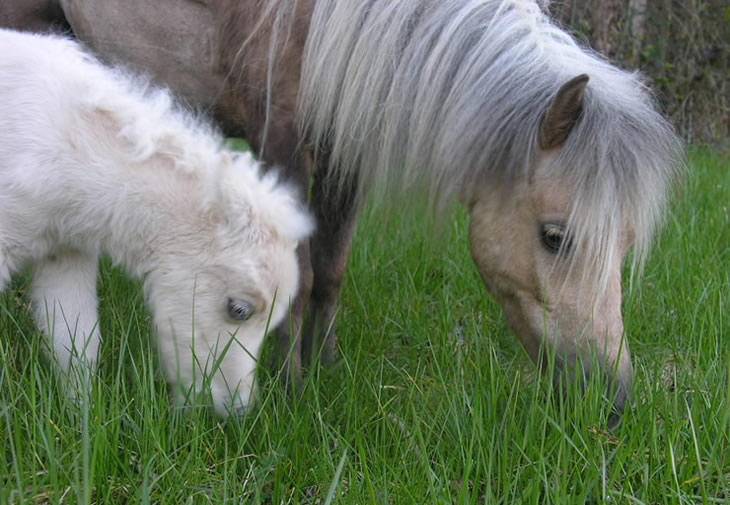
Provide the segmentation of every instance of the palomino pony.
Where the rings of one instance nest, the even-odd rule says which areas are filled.
[[[126,1],[32,0],[45,6],[45,24],[66,23],[101,56],[141,67],[213,115],[228,134],[245,136],[264,160],[283,166],[285,176],[299,187],[303,199],[314,175],[310,203],[317,219],[317,233],[300,247],[301,287],[292,311],[294,329],[306,319],[301,339],[278,330],[279,345],[283,354],[293,340],[292,373],[298,375],[300,349],[305,354],[318,334],[323,335],[325,355],[332,352],[336,339],[331,327],[359,204],[368,191],[383,199],[414,191],[424,192],[435,214],[457,199],[471,212],[470,240],[472,256],[489,292],[502,304],[509,325],[535,361],[545,347],[555,350],[557,362],[569,370],[588,369],[590,355],[596,357],[617,412],[622,410],[631,387],[632,367],[624,336],[621,309],[621,264],[633,245],[633,271],[638,269],[646,255],[672,182],[682,166],[681,144],[672,129],[657,111],[651,95],[638,76],[610,65],[555,26],[532,0],[185,0],[159,0],[153,4]],[[31,8],[5,11],[5,22],[20,27],[40,23]],[[64,19],[47,15],[60,5]]]
[[[268,325],[281,322],[298,287],[296,243],[307,236],[313,225],[292,190],[277,184],[273,174],[262,176],[250,155],[236,156],[221,149],[223,138],[206,125],[173,105],[169,94],[102,65],[70,39],[0,30],[0,175],[0,291],[6,287],[12,273],[28,263],[33,271],[31,293],[37,325],[46,333],[67,392],[75,396],[82,374],[95,366],[100,339],[96,291],[97,257],[104,252],[132,276],[144,280],[144,290],[154,317],[162,365],[177,397],[209,391],[216,412],[221,415],[245,409],[255,397],[255,364]]]

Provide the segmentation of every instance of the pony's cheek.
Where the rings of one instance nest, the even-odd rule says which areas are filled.
[[[525,300],[522,296],[514,294],[512,295],[497,297],[503,308],[508,328],[517,336],[528,354],[533,361],[537,361],[541,345],[540,331],[536,331],[536,327],[540,329],[530,303]]]

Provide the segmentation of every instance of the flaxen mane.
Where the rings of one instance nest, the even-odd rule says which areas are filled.
[[[593,259],[587,270],[598,272],[602,289],[618,241],[629,228],[635,239],[634,266],[639,265],[646,254],[670,184],[681,165],[681,143],[658,111],[650,93],[637,74],[617,69],[577,43],[548,19],[535,2],[526,0],[424,0],[420,1],[370,0],[355,3],[338,0],[317,0],[303,61],[300,95],[301,121],[314,145],[326,145],[340,188],[353,176],[364,190],[391,196],[414,188],[425,190],[434,209],[457,197],[464,188],[528,178],[536,150],[538,129],[543,115],[561,85],[583,72],[591,78],[585,93],[585,110],[551,169],[556,180],[570,183],[574,196],[568,225],[581,256]]]

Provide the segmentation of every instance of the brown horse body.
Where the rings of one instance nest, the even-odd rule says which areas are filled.
[[[623,257],[635,238],[645,243],[671,178],[674,135],[654,112],[638,81],[583,52],[539,14],[536,4],[525,0],[509,2],[509,10],[493,0],[484,0],[473,13],[466,15],[472,4],[422,1],[425,7],[399,0],[371,0],[355,7],[335,0],[283,2],[276,0],[174,0],[142,1],[35,0],[18,5],[0,5],[2,25],[33,30],[70,26],[77,37],[106,60],[143,70],[216,120],[227,135],[245,137],[255,152],[298,188],[305,201],[313,178],[309,202],[317,220],[316,235],[299,246],[300,292],[293,304],[291,324],[277,329],[277,346],[287,365],[287,377],[299,377],[302,357],[309,356],[320,335],[324,360],[332,358],[336,341],[333,323],[362,188],[387,184],[387,177],[340,177],[337,193],[324,183],[333,166],[362,167],[359,161],[383,161],[362,145],[386,146],[397,160],[417,159],[412,168],[436,166],[431,186],[446,185],[471,211],[471,252],[488,289],[504,307],[508,322],[535,361],[546,341],[555,347],[564,366],[589,368],[589,355],[593,352],[606,377],[616,411],[623,411],[633,372],[623,335],[620,270]],[[535,65],[548,75],[538,93],[511,108],[508,94],[470,122],[486,121],[492,112],[512,121],[520,108],[529,107],[529,124],[495,129],[503,143],[491,160],[474,154],[475,164],[454,177],[448,178],[449,148],[480,134],[480,124],[468,131],[436,132],[441,125],[433,125],[434,134],[446,138],[439,155],[424,140],[424,121],[410,123],[417,135],[393,126],[425,109],[453,102],[453,110],[434,116],[458,124],[480,104],[464,106],[457,92],[476,93],[475,99],[495,99],[466,86],[489,76],[444,61],[444,71],[429,65],[428,50],[471,60],[474,69],[500,59],[511,45],[483,57],[471,47],[487,26],[479,23],[452,47],[447,45],[460,34],[438,25],[439,35],[430,42],[413,41],[421,33],[432,37],[434,16],[468,21],[477,15],[506,16],[505,27],[544,49],[535,51]],[[512,194],[506,198],[494,171],[505,167],[519,139],[528,139],[522,154],[529,170],[507,178]],[[572,152],[601,138],[596,123],[609,121],[609,149],[581,155]],[[598,225],[580,232],[581,210],[605,193],[609,197],[590,218]],[[596,177],[561,168],[574,161],[595,163]],[[409,60],[424,63],[412,71],[414,92],[400,80]],[[502,78],[525,82],[535,71],[510,69]],[[359,117],[371,120],[360,144],[353,143]],[[462,149],[473,151],[496,140],[476,138]],[[547,66],[561,64],[562,52],[579,62],[548,71]],[[572,243],[576,260],[562,265],[560,257]],[[423,106],[387,115],[410,101]],[[392,143],[412,144],[414,136],[416,149],[407,153]],[[328,161],[315,165],[311,145],[324,148],[315,159]],[[650,195],[642,209],[635,195],[643,191]],[[317,72],[327,73],[330,63],[336,69],[320,82]],[[556,57],[540,60],[542,52],[557,51]],[[653,143],[644,158],[635,151]],[[463,70],[465,79],[458,88],[456,78]],[[302,95],[310,109],[302,114]],[[505,85],[494,88],[492,95],[505,91]],[[418,153],[429,151],[430,158],[419,159]],[[447,86],[437,95],[440,78]],[[338,35],[327,38],[328,31],[338,29]],[[531,91],[515,87],[514,95]],[[629,94],[631,102],[615,104]],[[359,88],[364,78],[372,88]],[[594,255],[581,260],[582,250]],[[432,93],[427,75],[434,76]]]

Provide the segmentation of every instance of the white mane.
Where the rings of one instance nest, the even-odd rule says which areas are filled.
[[[101,64],[77,43],[64,37],[36,37],[34,46],[23,49],[37,64],[47,66],[47,74],[58,78],[40,93],[55,93],[64,100],[58,100],[56,115],[65,117],[67,122],[77,121],[85,123],[78,129],[87,135],[71,135],[73,145],[94,165],[114,164],[127,170],[146,170],[165,171],[173,178],[193,178],[198,182],[192,187],[200,193],[201,211],[217,209],[231,221],[232,228],[240,230],[258,222],[249,220],[253,213],[268,228],[287,240],[298,241],[310,232],[312,225],[291,189],[278,183],[274,171],[264,176],[258,163],[248,154],[233,153],[224,148],[224,138],[210,123],[177,105],[167,89],[155,87],[146,79],[120,68],[111,68]]]

